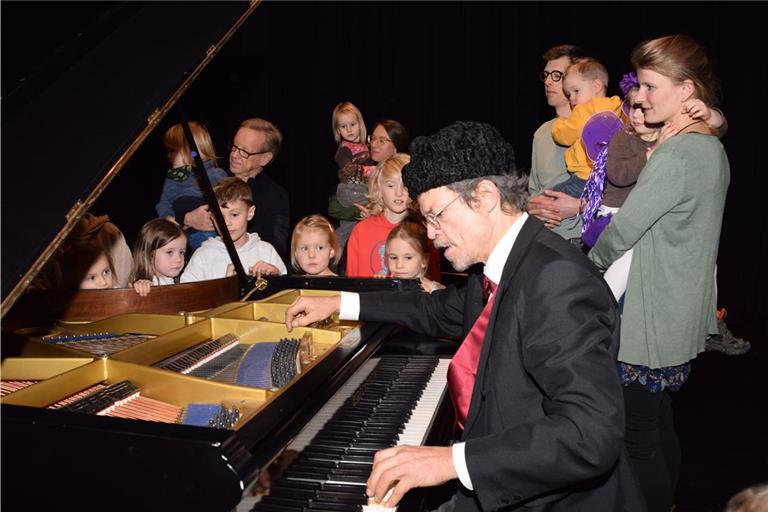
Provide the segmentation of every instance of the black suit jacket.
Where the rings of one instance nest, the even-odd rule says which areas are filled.
[[[272,244],[284,262],[290,263],[289,253],[290,249],[290,215],[289,196],[287,191],[266,174],[264,168],[260,173],[246,182],[251,189],[255,208],[255,215],[248,225],[248,232],[257,233],[261,239]]]
[[[582,253],[543,226],[535,217],[527,218],[508,257],[498,288],[485,338],[464,434],[466,460],[474,491],[459,486],[453,509],[463,511],[522,510],[580,511],[641,511],[645,508],[623,448],[624,414],[622,391],[615,367],[619,338],[619,314],[607,285]],[[464,289],[450,288],[432,293],[361,294],[361,320],[397,322],[430,335],[465,336],[483,308],[480,276],[472,276]]]

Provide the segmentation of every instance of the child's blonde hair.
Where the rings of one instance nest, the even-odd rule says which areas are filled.
[[[322,215],[314,214],[302,218],[296,225],[293,231],[291,242],[291,264],[294,270],[299,271],[303,271],[296,259],[295,254],[299,237],[305,232],[313,229],[321,231],[327,236],[329,244],[334,253],[334,255],[329,264],[330,268],[334,271],[341,256],[339,249],[337,237],[333,226],[329,220]]]
[[[183,128],[181,124],[176,124],[167,130],[163,136],[162,141],[170,160],[175,154],[180,153],[185,164],[188,165],[193,165],[193,160],[191,156],[191,150],[184,134]],[[211,137],[207,129],[202,123],[195,121],[190,121],[189,126],[196,144],[200,153],[200,157],[204,161],[212,160],[215,164],[217,158],[215,152]]]
[[[726,506],[725,512],[763,512],[768,510],[768,484],[757,484],[741,491],[732,497],[728,502]]]
[[[600,62],[593,58],[589,57],[583,57],[572,62],[566,70],[566,75],[572,73],[578,73],[587,80],[601,80],[606,91],[608,89],[609,77],[607,70]]]
[[[411,158],[410,155],[403,153],[396,153],[391,157],[379,163],[369,180],[368,189],[369,208],[372,215],[378,215],[384,211],[384,207],[382,193],[382,183],[385,179],[392,178],[396,178],[402,182],[402,168],[409,163]]]
[[[359,109],[355,105],[350,102],[344,102],[337,104],[333,111],[332,118],[332,127],[335,141],[337,144],[341,142],[341,137],[339,133],[338,118],[340,114],[344,112],[353,114],[356,118],[360,126],[360,141],[363,142],[367,139],[367,131],[363,117]]]
[[[252,191],[246,182],[239,178],[235,177],[228,177],[219,181],[213,188],[214,194],[219,205],[223,207],[229,203],[239,200],[245,202],[249,208],[254,205]]]
[[[389,254],[389,247],[391,242],[397,238],[401,239],[409,244],[413,249],[419,253],[422,259],[423,269],[422,276],[426,274],[430,260],[430,248],[426,228],[420,223],[409,220],[404,220],[393,228],[390,232],[387,238],[385,248],[385,254]]]
[[[159,218],[151,220],[143,225],[137,237],[133,250],[133,255],[134,265],[129,282],[134,282],[141,279],[152,280],[156,273],[154,265],[154,257],[156,251],[177,238],[186,236],[182,229],[176,224],[166,219]]]

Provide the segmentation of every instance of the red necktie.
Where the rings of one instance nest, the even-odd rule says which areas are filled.
[[[483,285],[484,300],[488,299],[489,295],[494,294],[487,303],[465,339],[453,357],[448,369],[447,377],[449,389],[456,412],[456,416],[459,427],[463,429],[466,421],[472,394],[483,342],[495,296],[496,284],[484,276]]]

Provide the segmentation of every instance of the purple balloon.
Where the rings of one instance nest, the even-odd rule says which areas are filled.
[[[592,115],[587,121],[582,131],[581,138],[586,150],[587,156],[593,161],[597,158],[598,154],[603,147],[608,144],[615,133],[623,128],[624,124],[618,116],[610,111],[603,111]]]

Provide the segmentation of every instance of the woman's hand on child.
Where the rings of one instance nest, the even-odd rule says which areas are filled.
[[[135,281],[132,285],[135,291],[142,297],[147,296],[150,292],[152,284],[149,280],[142,279]]]
[[[184,225],[199,231],[209,231],[213,230],[213,222],[207,205],[203,205],[185,214],[184,221]]]
[[[360,210],[360,219],[364,219],[370,216],[371,215],[371,211],[367,206],[359,204],[360,203],[354,203],[352,204]]]
[[[235,275],[236,272],[235,271],[234,265],[230,263],[231,264],[228,264],[226,268],[225,277],[229,277]]]
[[[259,261],[255,264],[249,268],[249,274],[258,278],[264,275],[279,275],[280,271],[277,267],[271,264],[264,261]]]

